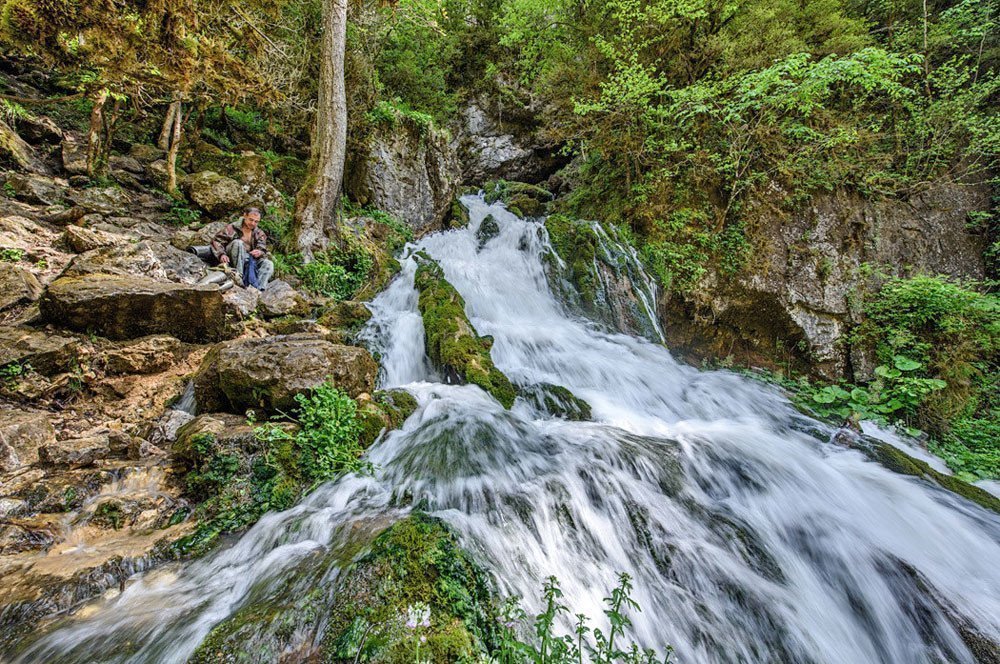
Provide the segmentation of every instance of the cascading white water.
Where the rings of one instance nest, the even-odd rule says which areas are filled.
[[[776,392],[727,372],[702,372],[678,363],[661,346],[623,335],[610,335],[566,315],[547,287],[541,256],[547,244],[540,226],[469,196],[471,227],[434,235],[420,242],[467,301],[467,311],[478,332],[494,336],[493,361],[516,382],[562,384],[593,405],[594,423],[555,420],[521,401],[509,412],[476,387],[440,384],[424,355],[412,260],[404,260],[402,275],[374,303],[366,337],[382,352],[384,386],[404,386],[416,395],[421,406],[405,425],[371,449],[374,477],[351,476],[319,488],[295,509],[267,516],[233,546],[204,560],[145,574],[114,599],[94,607],[34,643],[17,661],[78,662],[90,661],[183,662],[211,629],[254,595],[285,582],[304,558],[341,543],[346,534],[415,503],[452,524],[475,556],[493,572],[502,591],[533,599],[546,575],[558,576],[571,608],[599,620],[604,596],[620,570],[632,574],[642,612],[633,617],[635,638],[648,647],[673,644],[682,662],[975,662],[962,637],[974,633],[1000,644],[1000,517],[919,480],[894,474],[829,441],[832,430],[799,414]],[[479,250],[475,230],[489,212],[499,221],[501,233]]]

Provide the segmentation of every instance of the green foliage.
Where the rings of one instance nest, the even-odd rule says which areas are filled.
[[[296,395],[297,409],[297,418],[300,428],[294,439],[295,447],[299,456],[298,465],[304,479],[309,482],[319,482],[332,479],[345,472],[362,472],[370,466],[361,460],[362,450],[358,442],[361,431],[356,415],[357,407],[356,402],[343,392],[329,385],[324,385],[309,394]]]
[[[32,370],[30,363],[11,362],[0,367],[0,384],[9,389],[14,389],[20,379]]]
[[[181,203],[176,203],[171,209],[167,217],[169,223],[180,226],[187,226],[191,224],[195,224],[200,222],[202,217],[202,212],[198,210]]]
[[[421,133],[428,131],[433,127],[434,119],[430,114],[412,110],[397,98],[392,101],[379,101],[367,115],[368,121],[373,125],[383,124],[393,128],[398,123],[406,121],[411,123],[421,131]]]
[[[15,263],[24,260],[25,254],[24,250],[17,248],[2,248],[0,251],[0,262],[8,262]]]
[[[388,229],[388,236],[385,241],[385,245],[391,254],[396,255],[406,244],[414,240],[413,229],[404,220],[385,211],[372,207],[359,207],[344,196],[343,203],[345,214],[352,217],[367,217]]]
[[[671,662],[672,648],[667,647],[662,655],[651,649],[642,649],[635,643],[624,643],[626,629],[632,624],[628,614],[632,611],[639,611],[639,605],[631,598],[632,580],[628,574],[621,573],[618,585],[604,601],[607,606],[604,612],[610,624],[608,632],[588,626],[586,616],[577,614],[573,634],[557,634],[556,625],[560,615],[570,611],[561,601],[563,594],[555,577],[549,577],[543,585],[542,592],[545,608],[539,615],[529,618],[516,600],[508,601],[503,610],[498,645],[492,656],[502,664],[577,664],[585,660],[605,664],[650,664]],[[521,640],[517,632],[529,630],[533,633],[531,640]]]
[[[846,418],[856,414],[862,418],[885,423],[891,421],[910,425],[915,423],[918,411],[932,393],[945,389],[948,384],[943,380],[918,376],[924,364],[898,354],[889,365],[880,365],[875,370],[876,379],[865,387],[832,385],[818,386],[804,384],[798,393],[799,403],[823,417],[834,417]]]
[[[205,433],[192,435],[187,439],[186,446],[174,451],[188,464],[185,480],[188,495],[201,503],[194,512],[200,523],[194,533],[178,541],[173,548],[178,555],[200,554],[215,544],[221,534],[240,531],[253,524],[267,511],[288,509],[311,487],[347,472],[364,472],[371,466],[361,458],[363,450],[359,442],[361,431],[355,401],[327,383],[309,393],[297,395],[293,427],[287,422],[268,422],[255,427],[252,434],[225,445],[214,435]]]

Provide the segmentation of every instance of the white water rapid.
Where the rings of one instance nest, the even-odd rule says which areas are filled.
[[[502,592],[524,596],[530,608],[545,576],[557,575],[573,612],[587,613],[600,625],[604,598],[620,570],[632,575],[642,612],[633,616],[633,637],[646,646],[673,645],[681,662],[923,663],[977,661],[963,636],[1000,644],[1000,517],[923,481],[890,472],[854,451],[829,442],[832,430],[797,413],[778,392],[730,373],[702,371],[680,364],[661,346],[629,336],[609,334],[566,314],[548,289],[541,256],[547,244],[541,225],[466,196],[472,211],[471,227],[432,235],[417,244],[437,260],[467,303],[467,311],[478,332],[494,336],[493,361],[517,384],[544,382],[565,386],[592,405],[595,422],[555,420],[520,401],[508,412],[477,387],[441,385],[424,355],[412,259],[403,259],[403,273],[371,305],[374,315],[365,336],[382,354],[384,386],[405,386],[421,404],[404,426],[370,449],[377,471],[370,477],[349,476],[319,488],[293,510],[267,515],[234,545],[205,559],[144,574],[117,597],[96,603],[36,641],[18,662],[184,662],[210,630],[255,595],[285,581],[301,560],[341,543],[352,529],[417,505],[453,525],[467,548],[494,574]],[[489,212],[499,221],[501,233],[478,251],[475,230]]]

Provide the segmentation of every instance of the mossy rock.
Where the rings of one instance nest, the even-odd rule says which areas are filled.
[[[521,217],[535,217],[543,215],[548,205],[553,199],[552,193],[542,187],[522,182],[501,180],[488,182],[484,189],[484,198],[487,203],[503,202],[511,212]]]
[[[556,417],[574,421],[589,421],[592,417],[591,407],[586,401],[576,396],[568,389],[562,386],[545,383],[540,383],[521,388],[519,394],[540,409]]]
[[[370,319],[372,314],[362,302],[347,300],[332,304],[322,311],[317,320],[319,324],[331,329],[342,329],[350,331],[355,331],[359,329]]]
[[[399,428],[405,421],[417,408],[416,399],[406,391],[398,389],[386,391],[378,391],[373,394],[370,399],[358,400],[358,416],[362,429],[360,440],[362,447],[367,448],[376,441],[383,430],[390,431]]]
[[[597,234],[589,222],[573,219],[561,213],[547,217],[545,224],[553,250],[565,264],[564,278],[572,285],[579,297],[579,303],[586,311],[594,313],[600,284],[596,266],[597,250],[599,244]]]
[[[452,202],[449,213],[446,225],[447,228],[466,228],[470,222],[470,211],[466,206],[459,198],[455,198]]]
[[[321,644],[322,662],[331,663],[370,661],[401,664],[413,661],[419,636],[427,639],[420,647],[421,659],[434,662],[453,662],[466,657],[473,659],[493,645],[494,605],[485,574],[459,545],[454,535],[442,521],[422,513],[414,513],[386,530],[373,542],[371,549],[342,574],[328,626]],[[407,609],[419,602],[430,608],[430,626],[413,630],[406,627]]]
[[[415,284],[420,293],[418,306],[423,319],[427,355],[445,375],[445,379],[450,382],[475,384],[489,393],[507,408],[511,407],[516,397],[516,391],[508,378],[493,363],[490,354],[493,341],[490,337],[480,337],[465,314],[463,298],[444,277],[440,266],[424,254],[416,256],[420,264],[415,275]]]
[[[1000,514],[1000,499],[988,492],[956,477],[944,474],[936,470],[923,461],[912,457],[890,444],[867,437],[861,437],[850,445],[863,452],[868,457],[894,472],[926,479],[983,507]]]
[[[476,236],[478,240],[478,248],[481,249],[491,240],[498,236],[500,232],[499,224],[493,215],[487,215],[482,221],[476,232]]]

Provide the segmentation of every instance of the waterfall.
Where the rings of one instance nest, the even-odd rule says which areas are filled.
[[[897,475],[830,441],[831,429],[798,413],[779,392],[728,372],[698,370],[675,361],[666,349],[645,339],[610,333],[568,314],[550,292],[542,259],[549,246],[539,225],[469,196],[470,227],[427,236],[415,246],[434,257],[466,302],[469,318],[480,334],[493,336],[493,360],[516,384],[551,383],[565,386],[592,405],[594,422],[571,422],[552,418],[520,399],[509,412],[477,387],[441,384],[424,355],[412,259],[404,257],[401,275],[372,304],[373,317],[363,335],[382,355],[384,387],[405,387],[421,404],[407,422],[369,450],[377,470],[370,476],[348,476],[319,488],[292,510],[267,515],[233,545],[204,559],[139,575],[119,596],[96,603],[33,642],[15,662],[184,662],[211,629],[254,596],[285,583],[303,562],[340,545],[359,528],[417,505],[452,524],[471,553],[492,572],[502,592],[524,596],[529,609],[545,576],[559,576],[567,605],[601,623],[604,596],[620,571],[631,574],[642,613],[634,614],[631,637],[648,647],[672,644],[682,662],[922,663],[978,661],[968,644],[970,634],[1000,644],[1000,517],[920,479]],[[476,228],[489,213],[499,222],[500,233],[479,249]]]

